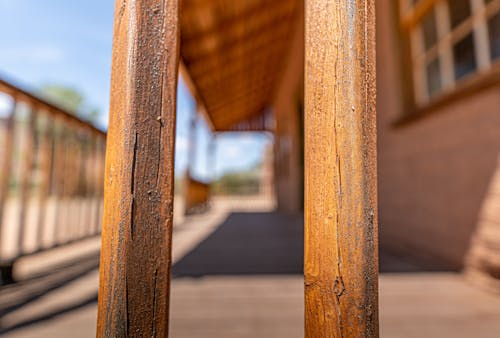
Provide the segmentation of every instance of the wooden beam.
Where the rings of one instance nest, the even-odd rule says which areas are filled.
[[[265,131],[269,131],[266,121],[269,115],[267,113],[264,106],[261,106],[261,108],[254,111],[258,112],[251,115],[246,116],[244,120],[240,120],[233,123],[227,123],[222,124],[224,128],[219,128],[217,133],[224,132],[235,132],[242,131],[240,132],[255,131],[261,132]]]
[[[92,132],[102,136],[106,136],[106,132],[101,130],[90,123],[79,118],[75,113],[71,113],[29,92],[18,86],[13,85],[11,81],[7,82],[4,78],[0,78],[0,92],[3,92],[14,97],[17,102],[23,102],[30,106],[35,106],[39,109],[43,109],[53,117],[61,118],[75,124],[88,129]]]
[[[237,115],[232,114],[229,108],[224,115],[222,110],[218,115],[214,115],[214,123],[217,127],[217,131],[227,130],[233,125],[242,122],[246,120],[262,113],[269,107],[270,103],[266,102],[256,102],[251,104],[249,108],[245,109],[245,113]],[[237,110],[238,108],[233,109]]]
[[[179,0],[139,0],[131,1],[117,0],[115,10],[114,37],[110,116],[106,157],[104,206],[97,332],[97,337],[168,337],[168,325],[172,227],[173,215],[174,160],[176,95],[179,55]]]
[[[256,93],[261,96],[263,100],[269,100],[271,95],[269,90],[272,89],[275,83],[274,78],[270,76],[266,78],[265,73],[262,78],[256,79],[249,79],[243,83],[234,84],[234,86],[220,86],[218,92],[216,89],[208,91],[213,98],[208,102],[208,108],[210,109],[210,113],[217,109],[225,106],[234,102],[241,101],[241,99]]]
[[[376,174],[375,39],[375,0],[336,1],[332,0],[310,0],[306,2],[305,63],[305,268],[305,337],[378,337],[378,282]]]

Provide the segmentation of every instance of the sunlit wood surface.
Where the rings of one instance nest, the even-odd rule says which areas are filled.
[[[306,1],[305,30],[305,83],[304,160],[305,268],[305,334],[306,338],[327,337],[378,337],[378,234],[377,197],[375,83],[375,1],[360,1],[344,2],[325,0]]]
[[[101,262],[101,272],[99,290],[98,337],[126,337],[131,336],[168,337],[170,269],[173,216],[175,127],[176,123],[176,95],[178,72],[179,28],[179,0],[154,0],[150,1],[116,1],[115,10],[109,127],[107,136]]]

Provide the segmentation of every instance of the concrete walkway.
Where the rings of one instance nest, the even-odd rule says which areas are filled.
[[[302,236],[301,219],[271,213],[272,205],[265,201],[229,201],[219,200],[208,214],[192,217],[176,224],[174,231],[174,258],[171,313],[171,336],[177,338],[187,337],[220,338],[259,337],[290,338],[303,336]],[[64,251],[48,253],[43,256],[26,259],[19,267],[19,272],[27,281],[0,291],[0,323],[4,337],[95,337],[96,310],[98,239]],[[458,273],[383,273],[380,278],[381,337],[497,337],[500,330],[500,297],[480,290],[466,283]],[[68,267],[60,267],[48,276],[40,266],[41,262],[55,261],[62,256],[79,262]],[[416,271],[405,267],[404,262],[399,265],[392,258],[390,271],[398,271],[395,267],[402,266],[401,271]]]

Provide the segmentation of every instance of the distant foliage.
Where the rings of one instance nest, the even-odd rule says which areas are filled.
[[[85,98],[77,89],[62,85],[52,84],[49,85],[45,85],[40,88],[42,95],[55,104],[87,121],[94,123],[98,120],[100,113],[98,109],[90,107]]]
[[[247,195],[258,194],[260,190],[260,179],[257,171],[253,170],[251,171],[237,172],[229,173],[225,174],[212,184],[212,188],[214,193],[220,195]]]

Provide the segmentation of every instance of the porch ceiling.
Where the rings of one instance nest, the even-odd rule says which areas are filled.
[[[254,130],[265,129],[265,119],[263,114],[272,101],[278,81],[286,59],[287,51],[298,8],[298,0],[183,0],[181,16],[181,71],[189,87],[204,111],[209,123],[214,131],[242,130]]]

